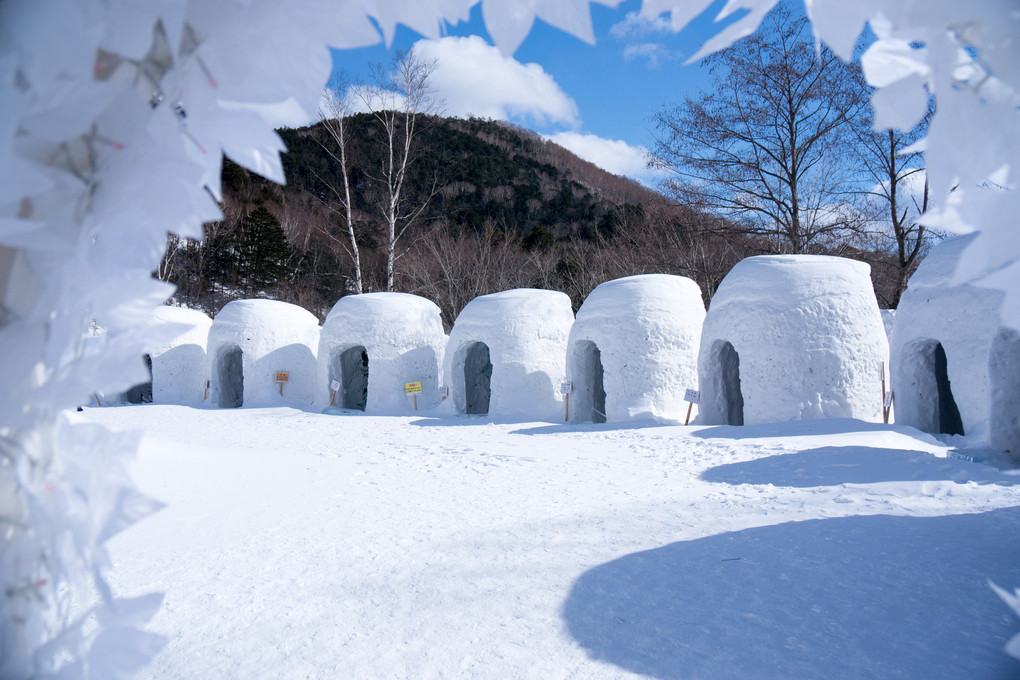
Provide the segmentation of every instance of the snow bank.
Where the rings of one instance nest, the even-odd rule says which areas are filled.
[[[152,343],[145,348],[151,364],[151,394],[153,403],[192,405],[202,404],[208,372],[206,352],[209,332],[213,320],[200,311],[181,307],[161,306],[154,311],[147,325],[160,335],[154,337]]]
[[[1001,320],[1004,298],[1002,291],[962,284],[951,284],[963,251],[975,240],[974,234],[944,241],[928,255],[910,280],[898,308],[892,343],[892,379],[895,395],[897,422],[935,433],[964,434],[988,443],[994,448],[1008,452],[1020,461],[1020,337],[1016,332],[1004,327]]]
[[[573,318],[569,297],[560,292],[532,289],[517,289],[478,297],[469,302],[458,316],[450,335],[444,362],[444,377],[458,412],[527,419],[554,420],[563,418],[563,397],[559,390],[565,378],[566,347]]]
[[[612,422],[647,417],[682,420],[686,417],[687,404],[683,399],[686,388],[697,389],[698,378],[697,359],[705,310],[699,286],[688,278],[662,274],[652,274],[622,278],[601,284],[591,292],[579,310],[569,337],[566,367],[568,380],[574,384],[571,399],[571,420],[578,421]]]
[[[341,384],[332,405],[375,413],[401,414],[411,412],[414,402],[405,392],[405,383],[422,382],[422,393],[417,395],[418,410],[431,408],[440,402],[439,379],[446,339],[438,306],[425,298],[403,293],[380,292],[345,296],[334,305],[323,326],[319,339],[316,404],[329,405],[334,381]]]
[[[699,361],[702,424],[748,424],[801,419],[846,417],[874,421],[882,420],[882,398],[880,365],[888,361],[888,342],[866,264],[837,257],[805,255],[756,256],[739,262],[722,282],[711,303],[703,329]]]
[[[233,301],[224,306],[214,319],[209,333],[208,352],[208,372],[211,379],[209,405],[223,407],[277,405],[282,403],[307,404],[312,402],[315,387],[316,354],[319,338],[318,320],[309,312],[297,306],[279,301],[258,299]],[[283,384],[282,395],[275,378],[277,372],[289,372],[289,380]]]

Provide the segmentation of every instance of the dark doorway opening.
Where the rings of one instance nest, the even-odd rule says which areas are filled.
[[[152,377],[152,362],[150,354],[145,354],[143,357],[148,373],[149,378],[147,382],[138,384],[130,388],[125,394],[125,399],[128,403],[135,404],[152,403],[152,392],[153,388]]]
[[[481,342],[475,342],[466,352],[464,364],[465,392],[465,413],[470,414],[488,414],[491,395],[491,379],[493,367],[490,360],[489,346]]]
[[[604,370],[601,360],[601,354],[596,344],[590,341],[585,341],[578,347],[580,375],[580,384],[577,392],[577,412],[580,420],[589,420],[594,423],[605,423],[607,419],[606,414],[606,393],[604,387]]]
[[[726,424],[731,425],[744,425],[743,401],[740,383],[739,355],[730,342],[723,342],[719,348],[718,355],[720,382],[720,392],[723,404],[723,412]]]
[[[217,375],[219,390],[219,407],[224,408],[237,408],[243,406],[243,353],[239,346],[235,345],[220,349],[217,361]]]
[[[942,344],[938,342],[933,349],[933,365],[937,390],[938,426],[940,433],[955,435],[963,435],[964,431],[959,410],[952,393],[948,372],[948,363],[946,354]]]
[[[339,361],[342,378],[342,408],[364,411],[367,405],[369,366],[369,359],[366,348],[362,346],[354,346],[345,350],[340,354]]]

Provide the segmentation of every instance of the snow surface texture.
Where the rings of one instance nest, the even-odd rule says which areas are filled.
[[[888,363],[889,346],[866,264],[832,256],[779,255],[751,257],[738,263],[723,280],[711,302],[703,327],[698,365],[701,389],[700,422],[708,424],[747,424],[813,418],[856,418],[873,422],[882,420],[881,368]]]
[[[408,414],[414,407],[414,399],[405,393],[405,383],[422,382],[422,393],[417,395],[417,409],[426,410],[440,403],[439,381],[446,340],[439,307],[425,298],[403,293],[380,292],[345,296],[334,305],[322,327],[319,340],[316,403],[328,407],[332,394],[331,385],[334,380],[342,384],[332,404],[337,407],[358,408],[368,413],[389,414]],[[362,366],[362,351],[367,357],[367,383],[361,386]],[[352,365],[344,361],[345,355],[357,355]]]
[[[129,479],[114,474],[135,451],[134,441],[65,422],[60,410],[83,402],[93,390],[115,394],[144,379],[139,328],[172,291],[151,277],[165,249],[167,232],[197,239],[203,222],[218,219],[222,154],[253,171],[281,182],[280,142],[258,105],[286,103],[314,113],[331,66],[327,43],[344,49],[392,39],[398,22],[431,38],[441,35],[444,21],[467,20],[476,0],[373,2],[195,0],[170,3],[106,3],[95,0],[9,0],[0,4],[0,343],[8,389],[0,392],[0,424],[18,436],[8,438],[0,499],[6,499],[0,619],[0,676],[127,677],[146,662],[160,642],[138,630],[151,602],[117,600],[104,585],[104,540],[143,515]],[[806,6],[817,36],[848,60],[867,21],[877,37],[862,59],[879,123],[907,127],[922,114],[930,92],[939,100],[926,143],[927,172],[939,213],[925,217],[931,225],[950,230],[981,230],[956,271],[955,280],[1004,291],[1003,322],[1020,329],[1020,241],[1015,235],[1020,196],[1011,188],[1019,162],[1020,16],[1009,2],[940,0],[926,2],[817,0]],[[589,41],[594,35],[587,2],[482,0],[481,13],[489,35],[508,54],[520,44],[537,18]],[[705,45],[704,52],[716,50],[751,32],[776,0],[747,0],[725,6],[722,16],[748,8]],[[672,28],[679,31],[713,1],[643,0],[641,12],[651,20],[670,10]],[[110,331],[100,342],[84,343],[81,336],[94,318]],[[69,603],[99,601],[85,617]],[[993,176],[1001,190],[983,188]]]
[[[168,506],[111,541],[113,588],[127,596],[159,588],[167,595],[151,626],[171,641],[140,677],[150,679],[436,678],[825,680],[1003,679],[1020,677],[1020,664],[1001,651],[1018,626],[1010,608],[986,585],[1020,583],[1015,537],[1020,531],[1020,475],[948,456],[949,447],[912,428],[844,420],[813,420],[740,427],[518,423],[479,424],[472,419],[320,415],[287,408],[223,410],[147,405],[86,410],[83,415],[114,428],[144,429],[141,454],[133,472],[143,490]]]
[[[892,375],[898,422],[929,432],[966,435],[1020,458],[1020,337],[1001,323],[1004,293],[966,284],[954,284],[953,275],[962,254],[976,237],[969,235],[944,241],[928,255],[911,279],[899,305],[892,344]]]
[[[503,418],[559,420],[564,419],[564,404],[561,386],[565,378],[565,361],[567,341],[574,318],[569,297],[560,292],[531,289],[517,289],[477,297],[467,304],[458,316],[451,331],[444,360],[444,377],[458,413],[483,414]]]
[[[224,306],[214,319],[209,333],[208,350],[208,370],[211,381],[209,405],[223,407],[279,405],[283,402],[308,406],[313,400],[316,383],[316,352],[319,340],[319,328],[317,320],[311,313],[295,305],[278,301],[258,299],[233,301]],[[282,392],[275,378],[278,372],[289,372],[289,380],[282,385]]]
[[[208,336],[212,321],[207,315],[199,311],[180,307],[160,306],[153,313],[148,325],[159,327],[170,325],[182,329],[171,338],[145,345],[145,353],[151,358],[152,384],[152,403],[191,405],[202,405],[208,374],[207,358],[206,353]]]
[[[700,289],[694,281],[684,277],[661,274],[649,274],[618,279],[600,284],[588,296],[580,308],[570,332],[567,354],[567,379],[573,386],[570,402],[572,422],[613,422],[650,418],[683,421],[687,414],[686,389],[698,389],[697,359],[705,313]]]

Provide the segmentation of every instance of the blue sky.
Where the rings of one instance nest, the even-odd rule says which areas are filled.
[[[639,17],[640,0],[629,0],[612,9],[596,4],[591,5],[596,41],[593,46],[538,21],[523,44],[512,56],[501,55],[491,42],[481,19],[480,5],[475,5],[469,22],[448,26],[442,39],[430,42],[408,29],[399,26],[392,44],[334,52],[334,65],[352,75],[367,78],[369,62],[388,62],[397,50],[414,48],[426,57],[436,59],[438,66],[432,82],[447,105],[446,115],[477,115],[508,120],[551,138],[610,171],[653,184],[656,178],[644,168],[643,149],[652,143],[652,116],[659,107],[710,86],[709,76],[698,64],[683,65],[720,26],[711,21],[724,4],[720,1],[678,35],[668,29],[668,20],[650,21]]]

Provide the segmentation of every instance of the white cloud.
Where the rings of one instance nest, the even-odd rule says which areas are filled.
[[[463,37],[446,37],[436,40],[421,40],[412,49],[418,57],[436,61],[436,68],[431,77],[431,83],[440,99],[445,102],[445,115],[461,117],[474,116],[499,120],[532,121],[537,124],[556,123],[574,127],[580,124],[580,115],[575,102],[540,65],[534,63],[522,64],[511,57],[504,56],[498,49],[477,36]]]
[[[632,37],[672,33],[673,31],[670,20],[664,15],[651,18],[642,15],[637,12],[628,12],[624,20],[613,25],[609,31],[609,35],[617,39],[624,39]]]
[[[672,59],[674,55],[664,45],[657,43],[639,43],[627,45],[623,52],[624,61],[630,61],[634,59],[643,58],[648,60],[648,67],[654,69],[658,68],[662,62]]]
[[[649,186],[654,186],[662,176],[662,172],[647,168],[648,149],[641,145],[632,145],[622,140],[612,140],[603,138],[596,135],[571,131],[566,131],[543,136],[543,138],[560,145],[582,158],[613,174],[629,177]]]

